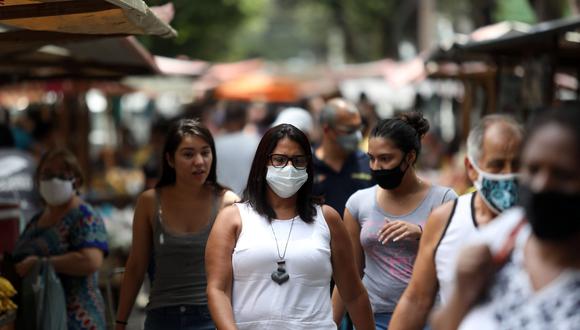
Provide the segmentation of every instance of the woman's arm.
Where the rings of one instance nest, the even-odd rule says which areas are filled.
[[[353,245],[348,233],[337,212],[329,206],[323,206],[324,216],[330,229],[331,239],[331,258],[333,266],[333,277],[342,300],[357,330],[375,330],[375,325],[372,310],[366,289],[364,287],[360,278],[360,274],[354,261],[353,250]],[[335,266],[340,264],[340,268]]]
[[[61,255],[51,256],[48,258],[55,270],[55,272],[74,276],[86,276],[98,271],[102,264],[104,258],[104,254],[102,250],[98,248],[94,248],[84,248],[79,250],[66,253]]]
[[[117,320],[126,322],[132,309],[137,294],[142,284],[149,262],[151,254],[152,238],[152,216],[154,212],[156,203],[155,190],[148,190],[141,195],[138,200],[135,211],[133,223],[133,233],[131,250],[125,268],[121,289],[117,313]],[[125,325],[117,324],[115,329],[124,329]]]
[[[360,243],[360,226],[357,220],[353,217],[348,209],[345,209],[344,216],[344,224],[353,247],[355,265],[356,265],[359,276],[362,278],[364,267],[364,255],[362,247]],[[343,302],[337,287],[335,287],[332,294],[333,316],[335,323],[339,326],[344,315],[345,309]]]
[[[491,251],[487,245],[480,244],[466,247],[462,250],[458,258],[456,269],[456,276],[454,288],[447,304],[433,314],[431,321],[432,328],[436,330],[454,330],[458,328],[464,318],[484,292],[494,272],[494,268]]]
[[[413,269],[412,277],[409,284],[398,302],[390,323],[388,325],[390,330],[419,329],[423,329],[433,305],[438,289],[438,282],[435,261],[435,255],[437,244],[442,237],[455,203],[451,202],[437,208],[430,214],[420,241],[419,249]]]
[[[221,330],[237,329],[234,318],[231,299],[232,291],[233,274],[232,265],[232,254],[237,241],[238,236],[241,230],[241,220],[238,208],[234,205],[230,205],[222,210],[217,217],[207,242],[205,258],[207,278],[207,289],[208,303],[211,315],[217,328]]]

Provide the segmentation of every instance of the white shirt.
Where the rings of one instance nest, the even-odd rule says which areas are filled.
[[[330,231],[323,216],[321,208],[317,206],[317,212],[314,223],[308,224],[296,217],[292,226],[292,220],[273,220],[271,224],[265,218],[258,214],[247,203],[237,203],[242,221],[242,229],[232,256],[233,274],[232,300],[234,316],[239,330],[267,330],[276,329],[299,330],[337,330],[333,321],[329,288],[332,272],[330,241]],[[284,254],[286,243],[288,241],[286,253],[284,257],[289,280],[281,285],[271,280],[271,273],[277,269],[278,253],[276,247],[276,239],[280,255]]]
[[[526,224],[516,236],[516,243],[510,259],[496,274],[493,283],[488,292],[488,297],[482,302],[474,307],[462,322],[459,329],[464,330],[472,329],[515,330],[580,330],[580,270],[574,269],[565,270],[549,284],[538,291],[533,290],[529,276],[524,267],[524,247],[531,234],[531,227]],[[522,209],[512,209],[502,215],[492,223],[480,231],[481,235],[479,239],[488,244],[494,255],[500,249],[513,229],[524,216]]]

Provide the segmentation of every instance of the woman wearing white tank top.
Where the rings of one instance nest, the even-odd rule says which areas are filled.
[[[219,213],[209,238],[206,253],[207,289],[210,311],[217,328],[221,330],[236,329],[281,329],[294,330],[309,329],[323,330],[338,329],[332,318],[329,284],[332,277],[343,294],[347,308],[358,330],[375,328],[368,296],[357,274],[353,260],[352,251],[346,231],[337,212],[328,206],[320,206],[311,194],[313,181],[312,159],[309,141],[303,132],[290,124],[281,124],[267,131],[259,144],[252,166],[243,202],[226,208]]]

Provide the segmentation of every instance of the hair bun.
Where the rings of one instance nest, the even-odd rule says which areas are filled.
[[[401,113],[398,117],[414,128],[417,132],[418,136],[421,138],[429,131],[430,125],[427,119],[423,117],[423,113],[416,111],[410,111],[408,112]]]

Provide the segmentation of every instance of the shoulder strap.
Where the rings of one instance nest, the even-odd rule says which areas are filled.
[[[161,230],[160,225],[162,211],[161,206],[161,198],[160,193],[161,193],[159,189],[155,188],[155,207],[154,211],[151,225],[152,227],[152,231],[154,242],[156,236],[160,231]]]
[[[493,263],[498,266],[504,265],[507,261],[514,249],[518,234],[525,224],[527,222],[522,218],[511,231],[509,235],[502,246],[498,251],[493,257]]]
[[[220,209],[222,198],[220,198],[218,193],[216,192],[213,196],[214,198],[212,203],[212,207],[210,215],[210,224],[213,224],[215,220]]]
[[[447,196],[450,191],[452,191],[452,189],[450,188],[448,188],[443,195],[442,199],[440,204],[443,204],[444,203]]]

